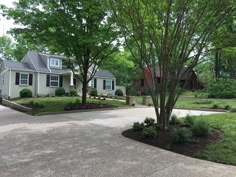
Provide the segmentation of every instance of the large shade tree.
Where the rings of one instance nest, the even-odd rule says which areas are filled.
[[[148,69],[151,77],[151,83],[148,83],[149,88],[154,105],[159,127],[163,130],[167,130],[169,125],[169,119],[175,104],[180,94],[179,83],[182,77],[196,66],[201,58],[207,51],[208,42],[210,37],[213,33],[232,13],[235,9],[235,2],[231,0],[181,0],[110,0],[110,4],[118,25],[123,33],[127,45],[142,70]],[[157,66],[160,70],[160,80],[158,82],[156,70]]]
[[[80,74],[75,76],[81,81],[83,86],[82,91],[82,103],[86,105],[86,99],[87,85],[95,73],[98,67],[105,58],[114,51],[114,45],[111,44],[115,39],[115,33],[114,26],[112,23],[111,17],[106,5],[106,1],[100,0],[24,0],[20,0],[16,3],[14,8],[9,8],[2,6],[3,14],[10,18],[12,18],[18,26],[11,32],[24,36],[24,39],[32,42],[39,43],[46,47],[49,52],[60,54],[64,55],[72,59],[70,65],[73,72],[74,72],[78,69]]]

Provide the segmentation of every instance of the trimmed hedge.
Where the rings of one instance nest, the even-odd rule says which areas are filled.
[[[90,92],[90,96],[97,96],[98,94],[98,93],[96,88],[92,88]]]
[[[32,97],[32,91],[29,89],[22,89],[20,92],[20,97],[23,98]]]
[[[115,95],[119,96],[123,96],[123,91],[121,89],[117,89],[115,92]]]
[[[61,87],[57,88],[55,91],[55,95],[58,96],[64,96],[65,94],[65,89]]]

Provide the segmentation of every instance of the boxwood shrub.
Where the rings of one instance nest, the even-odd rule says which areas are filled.
[[[20,92],[20,97],[23,98],[32,97],[32,91],[29,89],[22,89]]]
[[[55,90],[55,95],[58,96],[64,96],[65,94],[65,89],[62,87],[60,87]]]
[[[90,96],[97,96],[98,94],[98,93],[96,88],[92,88],[90,92]]]
[[[121,89],[117,89],[115,92],[115,95],[119,96],[123,96],[123,91]]]
[[[171,143],[176,144],[182,144],[186,143],[191,142],[192,134],[191,130],[187,128],[183,128],[185,127],[181,128],[176,128],[171,131]]]

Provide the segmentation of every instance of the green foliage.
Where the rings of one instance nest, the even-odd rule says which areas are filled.
[[[192,134],[191,130],[187,128],[176,128],[172,130],[171,133],[171,143],[176,144],[182,144],[186,143],[191,142]]]
[[[32,105],[34,107],[39,108],[43,108],[46,106],[42,103],[37,101],[31,100],[31,102],[30,100],[28,104]]]
[[[187,115],[184,120],[185,123],[191,126],[195,125],[194,124],[194,120],[192,116],[188,115]]]
[[[32,91],[29,89],[22,89],[20,92],[20,96],[21,98],[32,97]]]
[[[134,122],[132,127],[134,131],[139,131],[143,130],[144,126],[144,124],[143,123],[135,122]]]
[[[157,132],[156,128],[151,126],[152,127],[144,127],[143,130],[143,136],[146,138],[150,138],[151,139],[156,137],[157,136]]]
[[[77,91],[75,90],[70,90],[70,96],[77,96]]]
[[[213,109],[217,109],[220,108],[218,104],[213,104],[212,107]]]
[[[226,110],[230,110],[232,106],[231,106],[227,104],[227,105],[224,106],[225,111]]]
[[[64,96],[65,94],[65,89],[61,87],[57,88],[55,91],[55,95],[58,96]]]
[[[169,124],[174,125],[181,123],[180,122],[176,115],[174,114],[172,115],[171,115],[170,119]]]
[[[155,119],[147,117],[146,118],[144,121],[144,123],[147,127],[151,126],[154,126],[155,120]]]
[[[123,91],[121,89],[117,89],[115,92],[115,95],[119,96],[123,96]]]
[[[90,92],[90,96],[98,96],[98,93],[96,88],[92,88]]]
[[[211,98],[235,98],[236,96],[236,81],[234,80],[229,79],[225,79],[221,78],[223,79],[219,79],[215,82],[210,83],[208,87],[208,96]]]
[[[207,122],[203,121],[198,121],[196,122],[195,122],[191,129],[193,134],[193,135],[198,136],[207,136],[210,132],[210,126]]]
[[[236,112],[236,108],[232,108],[231,107],[230,112]]]

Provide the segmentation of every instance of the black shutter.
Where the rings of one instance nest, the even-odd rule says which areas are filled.
[[[50,75],[47,75],[46,84],[47,87],[51,86],[50,85]]]
[[[29,85],[32,86],[33,82],[33,74],[29,74]]]
[[[63,76],[60,76],[60,80],[59,87],[63,87]]]
[[[97,79],[94,79],[94,88],[97,88]]]
[[[112,90],[116,89],[115,88],[115,83],[113,79],[112,81]]]
[[[73,79],[74,88],[76,88],[76,78]]]
[[[16,73],[15,82],[16,85],[19,85],[20,73]]]
[[[106,90],[106,80],[103,80],[103,90]]]

